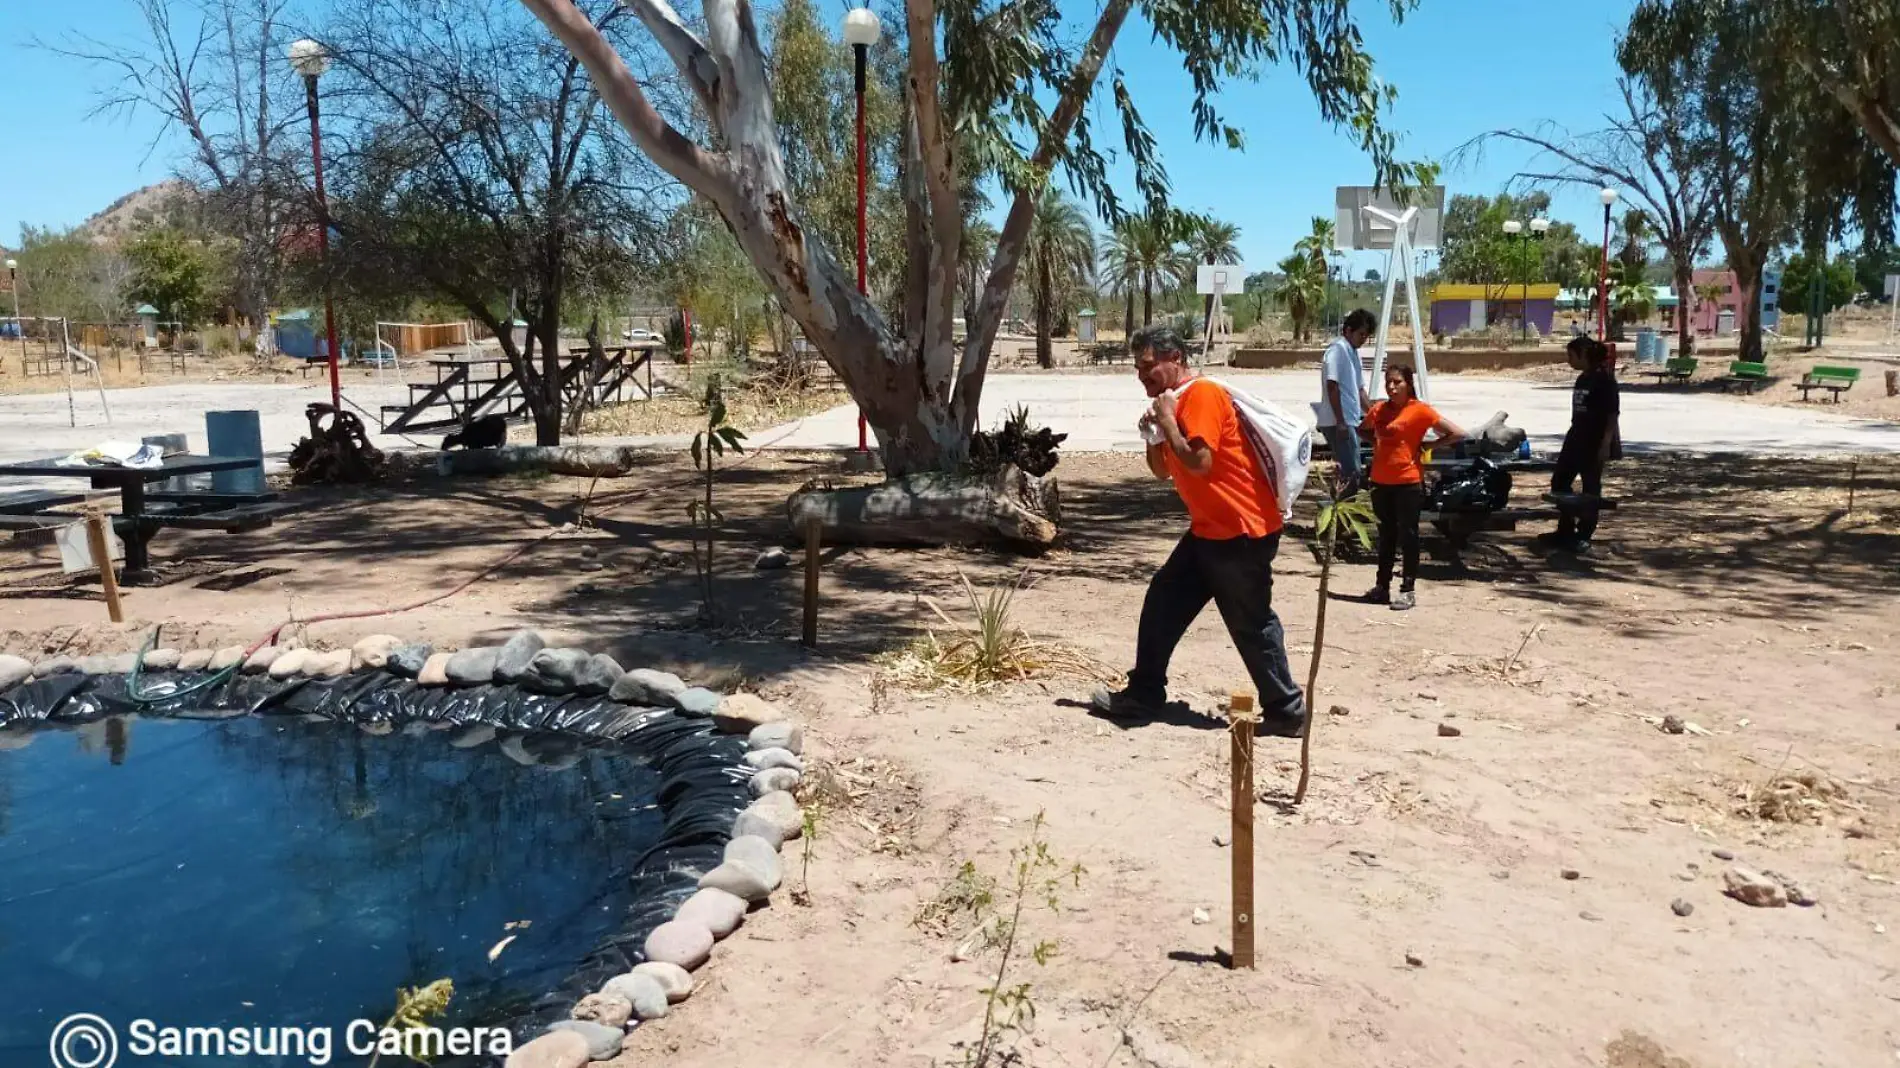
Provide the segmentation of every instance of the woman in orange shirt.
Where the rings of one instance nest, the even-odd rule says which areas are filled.
[[[1395,364],[1387,368],[1384,381],[1387,399],[1371,407],[1361,428],[1373,438],[1374,452],[1371,470],[1371,498],[1378,521],[1378,582],[1365,598],[1368,603],[1387,604],[1394,610],[1409,610],[1415,603],[1415,583],[1419,561],[1418,522],[1424,498],[1421,449],[1449,446],[1464,438],[1464,432],[1416,397],[1413,368]],[[1399,594],[1391,595],[1390,587],[1395,557],[1403,550],[1403,577]],[[1440,436],[1427,444],[1424,437],[1433,430]]]

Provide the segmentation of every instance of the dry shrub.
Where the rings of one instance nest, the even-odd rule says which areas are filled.
[[[1062,644],[1033,639],[1010,620],[1015,596],[1024,586],[1029,573],[1027,569],[1013,581],[980,592],[960,570],[958,576],[969,601],[974,623],[959,623],[926,598],[925,603],[953,630],[945,637],[932,630],[879,661],[885,676],[910,690],[927,693],[946,689],[972,693],[1000,684],[1058,675],[1107,681],[1113,675],[1086,654]]]
[[[1744,784],[1738,787],[1736,813],[1745,817],[1779,823],[1811,825],[1822,825],[1837,808],[1848,804],[1847,792],[1843,784],[1815,771],[1803,771],[1795,773],[1779,774],[1758,785]]]

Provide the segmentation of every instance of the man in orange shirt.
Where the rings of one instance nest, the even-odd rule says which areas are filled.
[[[1306,715],[1302,694],[1291,678],[1281,622],[1271,606],[1272,566],[1282,530],[1281,505],[1241,427],[1232,399],[1221,385],[1197,379],[1188,365],[1182,340],[1172,328],[1156,327],[1138,332],[1131,340],[1138,376],[1154,404],[1141,421],[1148,466],[1157,478],[1171,480],[1187,508],[1191,527],[1150,582],[1139,622],[1135,665],[1123,690],[1097,692],[1095,706],[1112,717],[1154,718],[1165,710],[1168,665],[1181,637],[1211,599],[1216,605],[1258,692],[1263,734],[1298,736]]]

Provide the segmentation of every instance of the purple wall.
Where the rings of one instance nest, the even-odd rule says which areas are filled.
[[[1556,309],[1554,299],[1531,298],[1527,303],[1512,299],[1488,301],[1486,305],[1487,326],[1501,323],[1518,324],[1521,314],[1527,313],[1532,326],[1543,334],[1551,333]],[[1471,300],[1441,300],[1432,302],[1431,325],[1434,334],[1453,335],[1477,325],[1470,322]]]

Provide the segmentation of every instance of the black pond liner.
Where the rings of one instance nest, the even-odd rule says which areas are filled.
[[[584,958],[560,985],[513,1019],[466,1021],[473,1026],[509,1026],[518,1046],[568,1014],[575,1002],[644,960],[643,941],[696,890],[699,877],[719,864],[736,815],[751,801],[745,740],[716,733],[710,720],[683,717],[670,710],[627,705],[605,697],[538,694],[510,685],[430,687],[377,670],[330,679],[274,680],[266,676],[234,675],[220,684],[177,698],[134,702],[125,676],[66,674],[26,682],[0,694],[0,729],[34,723],[66,728],[115,716],[188,719],[228,719],[237,716],[321,716],[338,722],[403,726],[412,722],[473,726],[581,742],[643,762],[659,777],[657,800],[664,824],[654,845],[636,860],[627,874],[633,902],[617,931]],[[139,688],[148,698],[204,680],[200,673],[158,672],[143,675]]]

